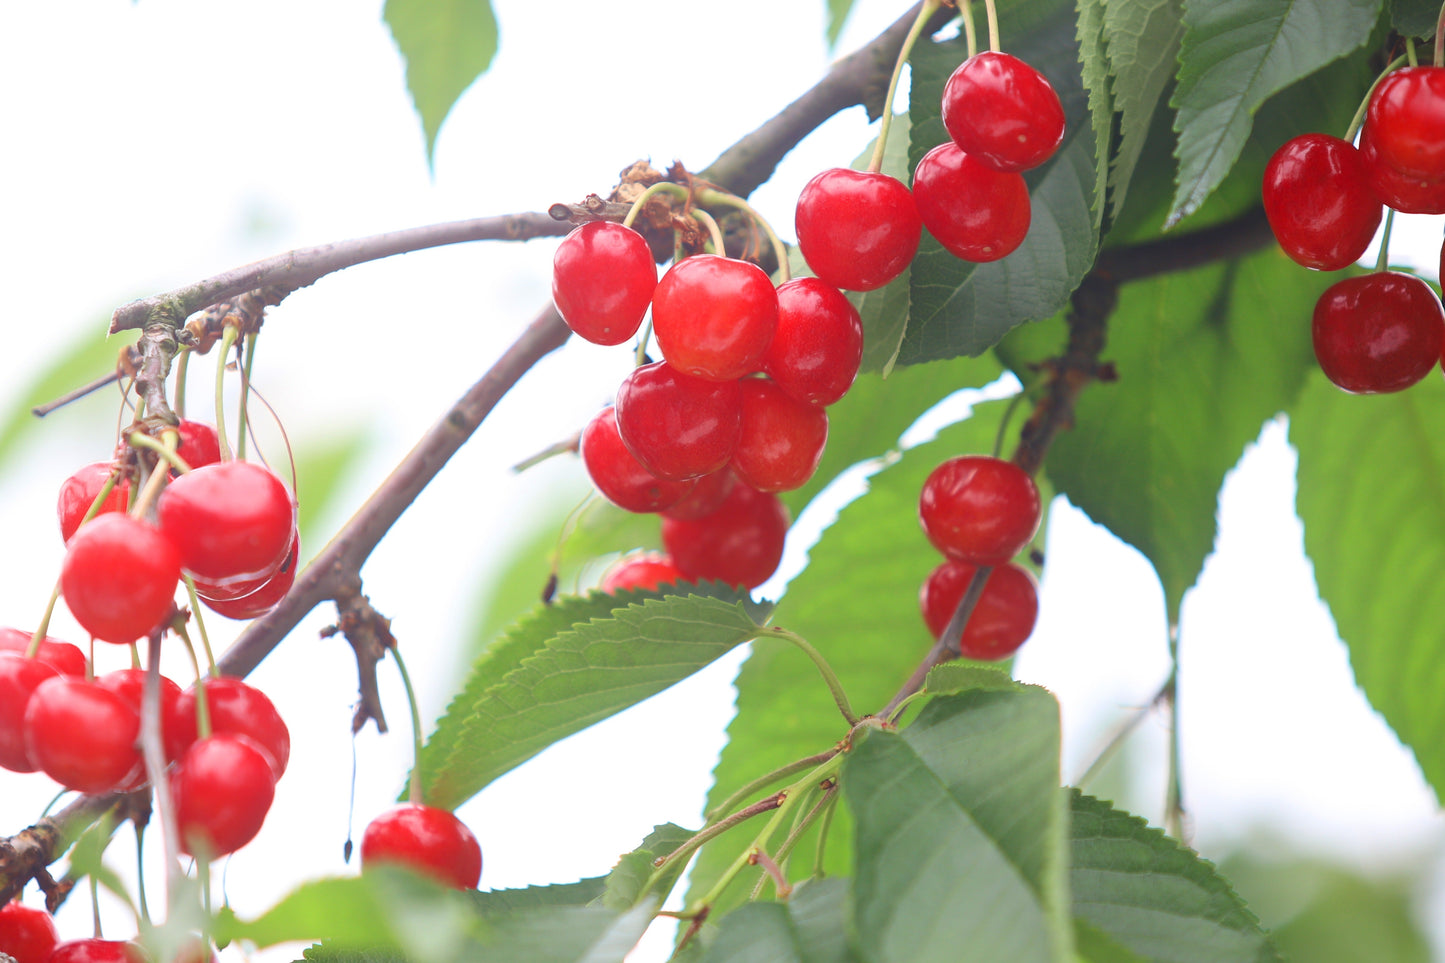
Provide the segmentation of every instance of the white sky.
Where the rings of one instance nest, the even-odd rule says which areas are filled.
[[[68,3],[0,5],[0,123],[4,140],[0,262],[9,311],[9,350],[0,354],[0,404],[13,401],[32,370],[87,330],[99,338],[114,305],[293,247],[454,218],[534,209],[609,189],[619,168],[640,156],[699,168],[813,82],[830,61],[822,42],[822,1],[675,5],[650,21],[621,0],[551,4],[498,0],[503,43],[494,69],[466,94],[441,133],[433,179],[380,6],[327,0],[74,0]],[[1216,855],[1263,832],[1371,868],[1425,861],[1439,877],[1442,821],[1413,761],[1354,690],[1343,648],[1316,597],[1293,509],[1293,455],[1274,423],[1227,482],[1218,549],[1183,608],[1185,796],[1200,849]],[[547,300],[552,241],[525,246],[476,245],[411,255],[329,277],[272,311],[257,377],[297,440],[362,426],[374,434],[376,454],[349,484],[354,505]],[[657,822],[696,823],[731,701],[732,659],[614,721],[556,747],[460,809],[483,843],[485,887],[555,882],[603,872]],[[392,618],[432,716],[458,680],[454,654],[473,592],[531,498],[581,477],[578,466],[561,459],[518,480],[505,467],[577,428],[611,392],[628,366],[627,352],[574,344],[519,386],[404,519],[364,571],[368,594]],[[1066,779],[1079,776],[1107,732],[1155,690],[1167,672],[1162,596],[1145,561],[1062,505],[1052,514],[1041,626],[1019,660],[1019,677],[1050,686],[1064,705]],[[257,913],[298,880],[343,871],[354,667],[342,643],[313,641],[327,614],[313,615],[256,675],[293,727],[293,761],[263,835],[231,861],[226,883],[238,912]],[[109,401],[61,417],[0,479],[0,527],[8,536],[0,621],[26,627],[38,618],[61,558],[51,508],[57,483],[76,466],[107,454]],[[856,108],[801,146],[754,200],[788,236],[797,189],[817,170],[850,160],[871,136]],[[384,666],[384,693],[396,734],[358,739],[357,830],[392,801],[410,757],[401,689]],[[1131,797],[1156,820],[1163,800],[1164,726],[1149,722],[1135,740]],[[0,832],[28,825],[54,791],[44,778],[0,774]],[[860,0],[840,53],[873,37],[904,5]],[[77,895],[60,917],[65,936],[89,935],[89,901]],[[123,917],[110,913],[112,936],[129,936]],[[55,634],[81,638],[61,616]],[[111,650],[102,669],[126,662]],[[131,859],[122,841],[112,861]]]

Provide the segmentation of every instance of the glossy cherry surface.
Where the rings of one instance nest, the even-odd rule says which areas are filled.
[[[46,963],[148,963],[145,954],[139,946],[132,942],[97,939],[82,939],[62,942],[56,946]]]
[[[855,291],[876,290],[899,276],[912,260],[920,242],[922,225],[911,191],[897,179],[882,173],[833,168],[815,175],[801,190],[795,213],[795,229],[801,251],[813,273],[834,287]]]
[[[180,438],[176,453],[193,469],[216,463],[221,460],[218,435],[214,426],[205,423],[181,419],[177,427]]]
[[[732,381],[756,370],[775,332],[778,314],[777,296],[769,277],[759,268],[749,262],[702,253],[677,262],[662,276],[653,298],[653,331],[665,360],[679,372],[712,381]]]
[[[26,659],[22,655],[8,651],[0,653],[0,767],[15,772],[34,772],[40,767],[30,760],[26,744],[24,719],[26,710],[35,692],[42,683],[63,675],[53,665],[37,659]]]
[[[157,503],[158,526],[177,547],[186,573],[214,582],[254,578],[277,568],[289,549],[296,523],[295,502],[279,477],[267,467],[253,462],[229,461],[200,467],[170,482]]]
[[[87,658],[78,646],[46,636],[40,643],[36,657],[42,661],[47,662],[65,674],[79,676],[84,676],[87,671]],[[24,655],[28,650],[33,633],[4,626],[0,631],[0,651],[8,651]]]
[[[721,507],[732,487],[736,482],[736,477],[728,468],[699,477],[691,492],[681,500],[660,513],[665,517],[684,521],[702,518],[715,512]]]
[[[116,694],[140,716],[142,710],[145,680],[148,673],[144,669],[130,668],[110,672],[96,677],[94,684]],[[182,693],[179,685],[163,674],[159,680],[160,709],[163,722],[163,731],[175,714],[176,705]],[[146,774],[143,764],[116,786],[116,791],[134,791],[146,782]],[[175,755],[168,751],[165,756],[169,762]]]
[[[169,779],[183,851],[189,855],[203,854],[214,857],[234,852],[253,839],[262,826],[274,796],[272,761],[268,754],[245,736],[222,734],[195,741],[172,767]]]
[[[63,482],[59,491],[57,505],[57,514],[63,539],[69,541],[115,469],[114,462],[96,462],[79,469]],[[96,514],[126,511],[129,495],[129,481],[121,478],[112,488]]]
[[[762,368],[780,387],[799,400],[822,406],[833,404],[844,396],[856,378],[862,358],[863,330],[860,315],[851,302],[835,287],[817,278],[804,277],[788,281],[778,287],[779,317],[777,331],[763,359]]]
[[[645,240],[636,232],[615,222],[593,221],[578,227],[562,241],[554,255],[552,293],[557,310],[574,333],[593,344],[616,345],[626,341],[636,333],[652,298],[658,280],[656,264]]]
[[[639,513],[656,512],[675,504],[692,491],[695,481],[665,481],[650,473],[625,446],[618,430],[614,409],[610,407],[601,412],[584,428],[579,441],[579,451],[590,478],[603,496],[624,510]]]
[[[272,702],[262,691],[237,678],[221,676],[205,678],[197,684],[205,687],[212,733],[246,736],[267,756],[274,779],[279,780],[289,763],[290,749],[289,729]],[[197,693],[194,686],[180,693],[174,704],[173,713],[166,717],[165,736],[167,756],[178,759],[198,739]]]
[[[1393,272],[1381,272],[1339,280],[1322,294],[1314,309],[1312,331],[1316,357],[1325,374],[1340,388],[1353,393],[1386,393],[1402,390],[1419,381],[1439,363],[1445,338],[1445,315],[1441,303],[1427,283],[1415,277]]]
[[[1002,659],[1011,655],[1028,639],[1037,621],[1038,605],[1037,588],[1031,573],[1011,562],[993,569],[964,630],[960,643],[961,654],[967,658],[986,661]],[[977,571],[977,567],[969,563],[949,560],[936,568],[925,581],[920,591],[920,606],[925,622],[936,639],[942,634]]]
[[[1263,181],[1263,200],[1266,216],[1279,244],[1292,259],[1307,267],[1327,271],[1338,270],[1357,261],[1371,242],[1383,216],[1383,205],[1371,186],[1366,162],[1354,145],[1331,135],[1312,133],[1294,137],[1275,152],[1266,168]]]
[[[991,170],[950,142],[934,148],[920,160],[915,171],[914,196],[922,220],[931,235],[950,253],[964,260],[981,263],[1001,259],[1019,248],[1027,235],[1031,220],[1031,204],[1027,186],[1020,174]]]
[[[58,933],[51,915],[44,910],[27,906],[17,900],[0,907],[0,952],[11,957],[18,963],[45,963],[58,942]]]
[[[603,592],[612,593],[624,590],[642,589],[655,590],[662,586],[684,581],[684,577],[670,557],[661,553],[644,553],[621,558],[609,568],[601,581],[600,588]]]
[[[821,458],[828,436],[828,418],[823,408],[795,398],[771,381],[760,379],[747,379],[741,383],[742,403],[742,429],[731,463],[732,470],[743,483],[761,491],[770,492],[790,491],[799,488],[811,478]]]
[[[68,675],[42,682],[29,701],[24,720],[27,755],[32,762],[54,780],[71,790],[89,793],[108,793],[134,778],[143,765],[139,747],[140,717],[137,709],[122,696],[93,682]]]
[[[1402,174],[1426,180],[1445,180],[1445,68],[1432,66],[1400,68],[1381,79],[1371,96],[1366,122],[1371,132],[1371,139],[1382,162]]]
[[[1041,503],[1038,489],[1031,477],[1015,464],[980,454],[952,458],[935,468],[922,487],[919,503],[919,520],[931,543],[948,557],[977,564],[1001,563],[1015,556],[1037,532],[1041,519]]]
[[[360,848],[363,869],[386,864],[403,865],[446,885],[459,889],[472,889],[478,885],[482,868],[482,856],[479,844],[470,829],[448,810],[419,804],[404,804],[378,815],[366,828]]]
[[[771,576],[780,562],[789,521],[787,510],[775,495],[760,492],[738,481],[717,511],[703,518],[687,521],[663,518],[661,529],[663,544],[679,568],[690,581],[717,580],[754,589]]]
[[[1049,158],[1061,144],[1065,131],[1065,114],[1056,91],[1042,73],[1010,54],[986,50],[968,59],[955,70],[945,85],[942,100],[942,118],[950,136],[960,148],[980,162],[998,171],[1016,172],[1036,167]]]
[[[150,632],[170,614],[180,573],[180,554],[172,540],[151,524],[123,514],[100,515],[78,531],[69,543],[60,576],[61,592],[69,609],[81,626],[101,641],[127,645]]]
[[[1370,128],[1367,124],[1361,131],[1359,153],[1366,167],[1368,180],[1372,190],[1384,204],[1402,213],[1423,214],[1445,214],[1445,179],[1424,179],[1401,172],[1382,161],[1374,147]]]
[[[661,479],[679,481],[714,472],[726,465],[738,441],[741,427],[741,393],[737,381],[710,381],[684,374],[665,361],[634,368],[618,387],[615,405],[617,426],[623,443],[647,470]]]

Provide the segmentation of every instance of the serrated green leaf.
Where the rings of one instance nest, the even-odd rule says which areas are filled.
[[[1255,112],[1268,97],[1364,44],[1380,14],[1382,0],[1255,0],[1243,8],[1234,0],[1190,0],[1184,11],[1185,34],[1180,52],[1178,82],[1170,103],[1177,111],[1174,127],[1179,136],[1176,154],[1179,161],[1178,185],[1165,228],[1194,212],[1228,174],[1249,135]]]
[[[1057,436],[1044,467],[1047,478],[1081,510],[1147,555],[1160,577],[1171,620],[1213,546],[1218,488],[1264,421],[1293,403],[1314,365],[1309,326],[1313,305],[1332,277],[1301,270],[1276,248],[1242,259],[1126,285],[1108,324],[1108,345],[1104,357],[1117,365],[1118,382],[1093,384],[1078,399],[1074,428]],[[1015,371],[1056,353],[1063,340],[1062,324],[1032,326],[1000,350]]]
[[[497,778],[552,744],[671,686],[753,636],[769,607],[752,604],[745,591],[711,584],[668,589],[703,592],[685,597],[654,592],[590,593],[587,597],[562,599],[520,623],[500,644],[481,656],[461,695],[453,701],[422,757],[426,800],[435,805],[453,809]],[[430,743],[450,748],[445,759]]]
[[[1403,36],[1427,39],[1434,35],[1440,9],[1440,5],[1432,0],[1391,0],[1391,20],[1395,30]]]
[[[303,959],[309,963],[409,963],[398,952],[382,949],[359,950],[322,944],[318,944],[303,950]]]
[[[947,695],[975,689],[1015,691],[1022,686],[1001,670],[963,662],[950,662],[932,668],[927,675],[924,688],[927,692],[937,695]]]
[[[637,901],[647,881],[654,871],[653,860],[671,853],[696,833],[672,823],[657,825],[637,849],[623,856],[607,877],[602,902],[604,906],[620,912],[631,908]],[[668,893],[686,865],[686,860],[678,859],[660,879],[656,892],[661,894]]]
[[[1437,798],[1445,796],[1445,674],[1445,638],[1438,629],[1445,618],[1445,598],[1435,589],[1445,557],[1445,437],[1445,383],[1433,376],[1404,392],[1375,396],[1346,396],[1317,372],[1291,412],[1290,437],[1299,453],[1297,508],[1305,528],[1305,549],[1313,563],[1318,587],[1348,648],[1357,684],[1417,759]]]
[[[1108,59],[1104,29],[1106,10],[1105,0],[1077,0],[1077,38],[1081,65],[1081,80],[1088,96],[1088,116],[1094,136],[1095,154],[1094,162],[1095,176],[1091,207],[1095,215],[1095,231],[1102,228],[1108,182],[1110,152],[1113,138],[1114,98],[1118,94],[1110,87],[1110,64]]]
[[[407,87],[423,126],[429,166],[433,161],[435,142],[441,125],[459,97],[491,64],[498,48],[498,26],[489,0],[386,0],[383,16],[406,64]]]
[[[719,923],[719,931],[703,957],[704,963],[857,963],[858,958],[848,946],[849,882],[843,878],[807,881],[785,903],[761,902],[750,903],[724,916]]]
[[[512,915],[494,924],[494,931],[473,953],[477,963],[619,963],[635,945],[651,921],[658,907],[650,901],[622,915],[600,907],[569,907],[530,911]]]
[[[1070,880],[1074,913],[1137,956],[1152,963],[1276,963],[1281,959],[1253,914],[1213,866],[1138,817],[1113,809],[1108,803],[1072,791],[1071,858]]]
[[[1101,931],[1084,920],[1075,916],[1074,927],[1076,950],[1083,961],[1087,963],[1150,963],[1125,948]]]
[[[911,726],[899,733],[871,731],[854,746],[841,772],[841,787],[857,822],[854,920],[860,949],[869,961],[1057,963],[1072,961],[1072,931],[1064,902],[1066,811],[1059,787],[1060,734],[1057,702],[1037,686],[1016,691],[972,691],[931,701]]]
[[[828,20],[825,34],[828,47],[831,50],[835,48],[848,17],[852,9],[854,0],[826,0]]]
[[[475,910],[486,919],[496,919],[512,914],[534,909],[567,906],[585,906],[601,898],[606,889],[606,877],[592,877],[571,883],[508,889],[469,892]]]
[[[1111,214],[1116,217],[1122,207],[1162,95],[1173,77],[1184,30],[1180,0],[1136,0],[1136,2],[1107,4],[1104,12],[1103,29],[1107,47],[1114,109],[1119,113],[1120,140],[1109,176]]]

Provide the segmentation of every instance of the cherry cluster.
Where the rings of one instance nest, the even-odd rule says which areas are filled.
[[[1370,96],[1358,147],[1346,140],[1317,132],[1292,138],[1274,154],[1264,173],[1263,198],[1266,215],[1279,244],[1295,262],[1320,271],[1340,270],[1358,261],[1373,238],[1387,207],[1403,213],[1445,214],[1445,67],[1406,67],[1385,75]],[[1383,270],[1342,280],[1328,288],[1317,302],[1312,321],[1313,348],[1321,368],[1334,384],[1351,393],[1384,393],[1402,390],[1423,379],[1441,361],[1445,342],[1445,310],[1431,286],[1412,275]]]
[[[134,942],[90,938],[61,941],[53,919],[46,911],[26,906],[17,900],[0,908],[0,952],[13,958],[16,963],[151,963],[141,946]],[[216,957],[201,940],[195,940],[187,945],[174,959],[172,963],[216,963]]]

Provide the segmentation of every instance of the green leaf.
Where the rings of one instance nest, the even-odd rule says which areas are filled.
[[[493,933],[486,938],[483,945],[474,948],[471,963],[615,963],[622,960],[635,945],[651,921],[658,907],[650,901],[622,915],[600,907],[566,907],[520,913],[495,921]],[[432,963],[424,958],[418,963]]]
[[[1141,156],[1154,114],[1165,89],[1173,78],[1177,55],[1184,32],[1180,0],[1137,0],[1129,3],[1111,3],[1106,6],[1103,21],[1110,70],[1113,75],[1111,90],[1120,125],[1120,139],[1109,180],[1111,211],[1115,217],[1123,205],[1132,176]]]
[[[927,675],[924,687],[926,691],[935,695],[948,695],[974,689],[1016,691],[1022,687],[1006,673],[997,669],[964,662],[949,662],[932,668]]]
[[[733,911],[721,919],[718,933],[703,958],[704,963],[857,963],[858,959],[848,945],[849,882],[845,879],[826,879],[806,882],[798,888],[787,902],[753,902]]]
[[[1114,809],[1108,804],[1073,790],[1070,880],[1074,913],[1138,957],[1151,963],[1270,963],[1281,959],[1252,913],[1212,865],[1138,817]]]
[[[1074,428],[1057,436],[1044,467],[1047,478],[1081,510],[1148,556],[1160,576],[1171,620],[1177,617],[1181,596],[1194,582],[1214,542],[1217,493],[1225,475],[1266,420],[1293,403],[1314,363],[1308,325],[1314,303],[1333,277],[1301,270],[1275,247],[1250,257],[1126,285],[1108,322],[1109,340],[1105,358],[1117,365],[1118,382],[1092,384],[1078,399]],[[1000,351],[1012,368],[1026,375],[1028,364],[1055,355],[1064,338],[1061,323],[1024,329]]]
[[[428,163],[433,164],[435,142],[441,125],[458,98],[490,66],[498,48],[498,26],[489,0],[386,0],[383,16],[406,63],[407,85],[424,129]]]
[[[1244,10],[1236,0],[1190,0],[1183,13],[1186,30],[1181,50],[1177,85],[1170,104],[1178,110],[1174,127],[1179,136],[1176,154],[1179,161],[1178,185],[1165,228],[1194,212],[1228,174],[1249,135],[1255,113],[1268,97],[1364,44],[1380,14],[1382,0],[1253,0]]]
[[[1441,4],[1431,0],[1391,0],[1391,20],[1395,30],[1404,36],[1426,39],[1434,35]]]
[[[1081,958],[1088,963],[1149,963],[1147,961],[1123,947],[1107,935],[1080,918],[1076,917],[1074,921],[1074,929],[1076,950]]]
[[[323,944],[319,944],[308,948],[303,953],[303,959],[309,963],[408,963],[399,953],[385,949],[376,949],[360,950]]]
[[[637,849],[623,856],[606,879],[605,890],[602,900],[604,906],[619,911],[630,909],[638,900],[644,886],[654,871],[653,860],[671,853],[696,833],[672,823],[657,825]],[[688,861],[681,859],[672,864],[661,878],[656,893],[668,893]]]
[[[427,802],[452,809],[502,775],[554,743],[667,688],[754,636],[768,607],[751,604],[745,592],[715,584],[694,589],[707,594],[662,597],[658,592],[590,593],[585,597],[561,599],[524,620],[479,659],[462,693],[454,700],[422,756]]]
[[[1115,108],[1111,98],[1118,93],[1110,89],[1110,65],[1107,57],[1104,30],[1106,11],[1104,0],[1077,0],[1077,38],[1082,69],[1081,80],[1088,96],[1089,116],[1095,147],[1094,170],[1094,188],[1091,206],[1095,216],[1094,224],[1096,232],[1102,227],[1109,170],[1109,160],[1113,134],[1113,120]],[[1115,208],[1121,203],[1116,199]]]
[[[1015,691],[976,690],[931,701],[913,724],[900,733],[870,731],[855,745],[843,767],[840,785],[857,821],[854,923],[863,956],[871,961],[1052,963],[1072,960],[1072,933],[1064,906],[1066,810],[1059,786],[1060,734],[1057,702],[1045,690],[1031,686]]]
[[[1445,562],[1445,428],[1445,382],[1431,376],[1405,392],[1374,396],[1347,396],[1317,373],[1291,413],[1290,436],[1299,453],[1297,508],[1305,528],[1304,540],[1320,591],[1348,648],[1357,684],[1403,742],[1412,749],[1437,798],[1445,795],[1445,686],[1445,597],[1435,589]]]
[[[490,920],[529,910],[563,906],[585,906],[601,898],[606,888],[606,877],[592,877],[571,883],[510,889],[469,892],[475,910],[485,918]]]
[[[830,50],[835,49],[839,38],[852,9],[854,0],[826,0],[828,19],[826,34],[827,45]]]

